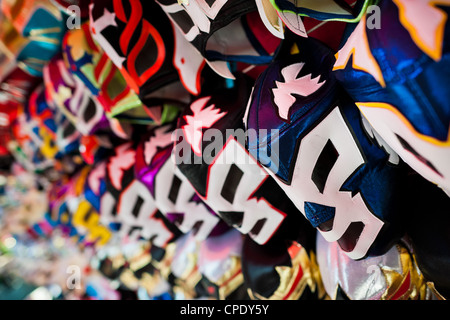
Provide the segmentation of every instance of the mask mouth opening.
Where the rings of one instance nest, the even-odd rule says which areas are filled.
[[[338,244],[343,251],[348,253],[353,251],[356,246],[361,235],[365,227],[364,223],[359,221],[360,222],[352,222],[344,233],[337,241]],[[328,232],[332,230],[334,222],[334,217],[322,223],[317,227],[320,231],[324,232]]]

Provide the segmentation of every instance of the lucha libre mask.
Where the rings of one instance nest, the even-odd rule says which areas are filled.
[[[84,22],[79,29],[69,30],[65,35],[63,41],[63,58],[72,74],[76,77],[81,80],[91,93],[103,107],[107,115],[112,118],[120,116],[127,120],[145,120],[149,121],[148,116],[143,109],[141,100],[133,91],[114,64],[92,37],[88,22]]]
[[[34,0],[27,1],[3,1],[1,4],[1,10],[3,15],[1,19],[3,24],[1,28],[0,37],[6,48],[15,56],[19,66],[25,71],[34,76],[41,77],[43,67],[53,56],[59,52],[62,40],[65,30],[65,23],[62,13],[50,1]]]
[[[62,57],[58,56],[51,60],[49,64],[44,67],[44,81],[49,104],[54,104],[53,108],[58,108],[71,122],[81,134],[88,135],[93,133],[98,130],[109,128],[109,122],[102,107],[98,101],[94,99],[90,92],[84,84],[78,77],[74,77],[67,68]]]
[[[178,80],[178,75],[172,63],[174,39],[170,22],[165,16],[160,7],[153,1],[100,1],[91,5],[90,19],[93,36],[123,75],[132,88],[141,98],[163,86]]]
[[[104,153],[111,149],[111,146],[123,136],[123,129],[116,119],[111,119],[107,117],[104,109],[96,96],[91,93],[80,79],[72,74],[66,66],[64,61],[60,56],[56,56],[44,68],[44,81],[46,88],[46,95],[48,104],[62,113],[77,130],[82,135],[80,139],[80,153],[86,163],[91,164],[102,158]]]
[[[90,24],[94,38],[121,73],[126,81],[143,102],[144,109],[157,124],[161,124],[171,120],[189,100],[189,95],[179,78],[177,70],[174,65],[174,37],[172,25],[159,6],[153,1],[103,1],[92,3],[90,14]]]
[[[62,113],[58,109],[54,109],[49,106],[46,100],[44,86],[40,85],[34,90],[30,96],[28,105],[26,110],[31,128],[29,134],[40,147],[41,152],[46,158],[53,159],[61,159],[66,155],[72,155],[76,156],[78,153],[80,134]]]
[[[122,237],[129,237],[136,240],[143,239],[147,241],[151,241],[153,245],[163,249],[170,243],[180,236],[181,232],[173,225],[167,219],[157,208],[151,193],[146,186],[135,176],[134,165],[136,158],[136,149],[132,142],[129,142],[118,146],[114,150],[114,155],[110,156],[107,160],[105,168],[105,176],[106,192],[101,196],[100,205],[100,222],[107,226],[116,225],[120,225],[119,234]]]
[[[447,18],[450,12],[450,4],[447,0],[439,3],[431,1],[382,1],[378,3],[382,14],[377,16],[378,24],[374,22],[374,17],[368,14],[362,18],[337,54],[334,69],[337,78],[352,97],[363,114],[378,134],[403,160],[424,177],[450,193],[450,169],[448,165],[450,159],[449,138],[450,108],[450,93],[446,84],[449,78],[449,37],[450,25]]]
[[[193,102],[180,117],[175,135],[174,160],[181,172],[193,186],[198,194],[207,205],[231,226],[235,227],[244,234],[249,234],[258,244],[263,244],[274,236],[289,237],[297,237],[298,233],[303,232],[304,220],[276,185],[273,180],[246,150],[245,134],[242,121],[244,107],[251,90],[250,83],[247,78],[241,77],[235,84],[233,88],[217,87],[215,92],[208,96],[200,97]]]
[[[208,96],[197,98],[180,117],[173,155],[179,169],[191,183],[199,195],[223,220],[247,237],[248,249],[242,255],[242,267],[245,284],[257,299],[279,297],[297,299],[305,293],[307,275],[302,282],[303,273],[298,264],[292,268],[290,259],[284,260],[270,259],[272,253],[288,258],[288,244],[294,241],[310,247],[315,231],[295,208],[292,203],[279,188],[273,179],[249,154],[246,148],[246,140],[242,121],[245,110],[244,106],[251,91],[251,81],[237,74],[237,79],[232,88],[219,87]],[[261,259],[259,253],[267,254],[267,259]],[[278,266],[285,271],[279,273],[275,270]],[[310,252],[304,250],[305,258]],[[292,288],[295,294],[289,293]],[[261,291],[261,286],[267,288]]]
[[[187,179],[177,168],[171,157],[173,147],[172,134],[175,125],[168,124],[151,130],[138,146],[136,150],[136,157],[135,172],[136,178],[146,186],[154,199],[155,204],[160,211],[184,233],[192,231],[198,240],[203,241],[211,234],[219,233],[226,228],[226,224],[198,197],[194,189]]]
[[[43,122],[31,118],[29,110],[30,102],[27,102],[25,105],[17,104],[14,116],[14,121],[10,122],[13,139],[9,143],[8,148],[13,155],[16,161],[29,171],[39,174],[51,172],[51,177],[46,177],[53,181],[58,175],[55,166],[55,156],[59,152],[58,148],[51,139],[47,128],[41,124]],[[34,98],[38,94],[33,90]],[[54,124],[50,120],[50,124]]]
[[[266,29],[257,12],[257,7],[253,1],[231,0],[220,0],[212,1],[198,0],[188,1],[162,0],[157,2],[171,20],[179,35],[185,38],[195,50],[189,55],[195,57],[199,54],[204,59],[199,60],[205,62],[218,74],[224,77],[233,79],[234,77],[227,62],[240,63],[256,65],[264,65],[271,61],[275,49],[279,43],[279,39]],[[242,71],[239,65],[237,70]],[[228,36],[233,33],[233,37]]]
[[[108,243],[112,234],[108,228],[100,223],[100,218],[98,210],[95,205],[99,202],[96,198],[92,203],[92,197],[88,197],[90,194],[85,191],[86,184],[95,179],[96,170],[93,178],[91,172],[96,169],[88,166],[86,166],[79,171],[75,176],[71,178],[70,190],[66,194],[66,198],[72,218],[73,226],[77,229],[79,236],[83,238],[83,242],[87,245],[100,247]]]
[[[287,38],[277,58],[257,79],[248,107],[246,117],[247,129],[255,131],[255,135],[249,137],[249,152],[264,165],[297,207],[328,241],[337,241],[350,257],[356,259],[364,257],[377,239],[377,244],[370,253],[381,252],[392,245],[393,239],[402,235],[401,220],[402,185],[406,172],[395,153],[388,147],[362,118],[359,111],[333,78],[331,71],[334,61],[333,55],[329,49],[314,39],[297,37],[293,42]],[[386,236],[378,236],[380,232]]]
[[[174,28],[159,6],[153,2],[137,1],[127,1],[115,2],[107,1],[93,3],[90,12],[90,17],[93,36],[112,61],[116,65],[133,88],[148,107],[152,108],[162,99],[166,104],[163,110],[168,109],[170,104],[177,105],[187,99],[186,90],[196,96],[201,90],[201,74],[205,64],[204,60],[198,52],[191,46],[178,29]],[[140,35],[138,41],[133,40],[130,34]],[[126,25],[131,18],[135,22],[130,26]],[[170,95],[164,92],[169,91]],[[121,36],[117,37],[118,32]]]

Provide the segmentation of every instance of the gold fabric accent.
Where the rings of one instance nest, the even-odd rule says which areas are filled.
[[[219,287],[219,300],[225,300],[227,296],[228,296],[240,286],[243,284],[244,280],[241,267],[241,258],[234,256],[230,258],[231,262],[231,266],[218,281],[214,283]]]
[[[384,300],[390,300],[395,298],[397,300],[424,300],[426,297],[426,293],[427,285],[423,276],[419,271],[415,263],[415,259],[407,249],[400,245],[396,245],[399,252],[399,257],[402,269],[402,274],[388,267],[384,266],[381,267],[382,272],[386,280],[387,288],[380,299]]]
[[[317,292],[319,298],[322,299],[326,296],[324,287],[321,278],[319,269],[313,252],[311,252],[309,257],[305,249],[299,244],[294,242],[289,249],[288,249],[291,255],[292,267],[280,266],[276,266],[275,269],[279,275],[280,280],[280,284],[272,296],[266,298],[256,292],[252,292],[250,288],[248,292],[251,299],[266,300],[298,300],[304,292],[305,289],[308,285],[312,293]]]
[[[176,247],[176,243],[170,243],[166,246],[165,250],[165,254],[161,261],[157,261],[152,258],[151,262],[154,267],[160,271],[163,278],[167,280],[169,277],[171,272],[171,268],[170,266],[174,256]]]
[[[447,300],[446,298],[441,295],[435,287],[434,283],[432,282],[426,282],[426,286],[429,291],[429,293],[433,295],[436,300]]]

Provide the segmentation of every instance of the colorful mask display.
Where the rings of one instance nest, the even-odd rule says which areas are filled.
[[[379,24],[386,26],[382,28],[368,28],[368,15],[364,16],[354,29],[342,47],[336,54],[337,58],[333,68],[337,78],[353,99],[358,107],[380,137],[408,164],[427,179],[436,184],[449,193],[449,175],[448,171],[449,151],[448,143],[450,115],[449,92],[445,83],[448,78],[448,40],[444,35],[450,26],[447,20],[450,9],[450,3],[444,0],[441,5],[429,1],[411,4],[402,1],[380,1],[379,8],[381,12]],[[428,28],[422,26],[433,20],[433,25]]]
[[[404,183],[407,172],[396,154],[379,139],[378,146],[370,137],[373,133],[369,123],[362,117],[356,106],[340,88],[331,72],[335,57],[330,50],[313,39],[296,38],[293,42],[286,32],[286,40],[276,59],[257,79],[248,107],[246,120],[248,130],[255,133],[248,138],[248,147],[251,154],[271,172],[276,181],[315,228],[329,241],[337,241],[345,252],[353,259],[360,259],[369,254],[379,254],[392,245],[392,241],[403,234],[402,220],[406,217],[401,205],[405,200]]]
[[[171,120],[190,98],[179,79],[178,73],[173,63],[174,47],[175,46],[172,25],[161,9],[155,2],[137,1],[104,1],[93,4],[90,9],[90,26],[93,37],[104,50],[106,54],[114,64],[133,91],[139,96],[143,103],[143,107],[155,122],[160,124]]]
[[[143,139],[136,149],[135,170],[135,174],[138,180],[147,187],[157,208],[175,225],[184,233],[192,231],[193,235],[200,241],[204,240],[211,234],[217,233],[226,228],[224,223],[198,196],[192,186],[183,174],[178,171],[171,157],[173,147],[172,136],[172,131],[175,126],[169,124],[150,131],[148,136]]]
[[[44,293],[57,299],[219,300],[255,302],[263,306],[271,300],[444,300],[450,298],[450,181],[449,128],[450,120],[449,25],[450,0],[433,1],[415,0],[149,0],[0,0],[0,300],[4,272],[13,273],[40,288],[27,297],[32,300]]]
[[[110,58],[121,72],[133,90],[142,98],[154,91],[168,84],[178,80],[178,74],[172,62],[174,49],[174,41],[172,27],[169,20],[159,6],[153,1],[102,1],[94,3],[91,7],[90,18],[92,32],[94,37]]]
[[[92,95],[88,89],[78,77],[74,77],[70,72],[61,56],[52,59],[48,65],[44,69],[44,80],[46,88],[47,99],[49,104],[54,104],[53,108],[58,108],[69,120],[76,128],[80,132],[84,135],[88,135],[94,133],[99,130],[104,130],[109,128],[109,122],[102,107],[97,100]]]
[[[64,59],[69,69],[75,76],[79,78],[103,107],[106,113],[110,117],[116,117],[123,113],[127,114],[132,111],[136,114],[137,121],[145,115],[146,115],[142,108],[142,102],[123,77],[119,70],[117,69],[101,47],[95,42],[89,28],[89,22],[84,22],[79,29],[70,30],[64,35],[62,52]]]
[[[199,195],[220,217],[230,225],[253,238],[258,244],[263,244],[273,237],[280,236],[287,239],[296,239],[297,235],[302,232],[302,217],[268,173],[250,155],[245,147],[245,136],[242,119],[245,111],[244,107],[251,91],[247,77],[242,77],[237,79],[234,87],[229,89],[220,86],[210,96],[198,97],[180,117],[175,139],[174,160],[183,175],[188,179]],[[203,134],[203,129],[208,129],[208,136]]]

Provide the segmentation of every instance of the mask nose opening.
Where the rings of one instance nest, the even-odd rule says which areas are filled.
[[[323,232],[327,232],[332,230],[334,222],[334,217],[332,217],[332,218],[322,223],[318,226],[318,229]]]

